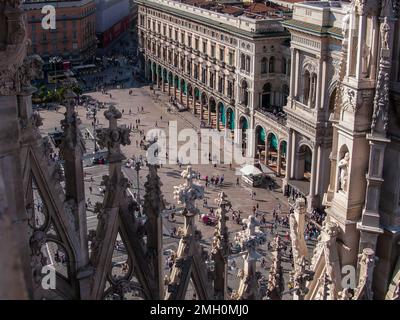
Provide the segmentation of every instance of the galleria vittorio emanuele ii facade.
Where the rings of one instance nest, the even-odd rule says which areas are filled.
[[[100,97],[114,100],[104,112],[105,121],[97,126],[96,111],[84,134],[94,139],[94,155],[100,149],[105,150],[105,171],[96,173],[102,180],[99,187],[102,198],[91,207],[92,185],[85,167],[86,155],[78,112],[82,106],[79,98],[66,83],[61,123],[47,125],[51,115],[33,109],[32,98],[36,90],[30,83],[42,77],[43,62],[39,56],[27,56],[28,45],[25,14],[20,8],[20,1],[0,2],[0,299],[75,299],[84,300],[117,299],[181,300],[190,298],[202,300],[400,300],[400,2],[396,0],[311,1],[292,2],[288,8],[285,1],[254,2],[203,0],[137,0],[137,36],[136,65],[128,68],[139,80],[131,87],[119,88],[109,93],[102,86]],[[250,202],[254,212],[233,212],[232,204],[253,200],[272,190],[248,187],[230,194],[230,187],[239,188],[239,178],[233,178],[218,194],[201,208],[200,200],[210,194],[208,177],[223,169],[222,179],[230,178],[228,168],[209,164],[210,172],[191,163],[185,169],[178,158],[176,165],[160,166],[147,163],[148,174],[141,188],[139,180],[140,163],[137,172],[137,192],[132,186],[136,181],[125,172],[131,157],[126,148],[135,140],[142,146],[142,133],[135,129],[129,117],[137,108],[136,128],[151,112],[157,115],[147,127],[161,127],[167,116],[161,108],[141,113],[132,91],[139,87],[146,100],[153,96],[178,110],[175,114],[192,125],[197,120],[200,128],[218,132],[252,158],[257,168],[266,168],[278,191],[267,202],[284,200],[288,215],[282,215],[282,233],[264,228],[258,209],[265,203]],[[54,251],[66,257],[56,270],[56,289],[43,289],[43,266],[56,265]],[[60,130],[60,142],[54,145],[41,128]],[[181,220],[173,237],[167,238],[175,213]],[[119,92],[129,91],[128,104],[117,101]],[[200,211],[211,206],[212,210],[206,224]],[[307,237],[309,227],[318,230],[312,244]],[[284,209],[274,203],[267,211],[281,214]],[[59,150],[61,164],[51,161],[54,150]],[[115,260],[116,249],[127,259],[124,263]],[[314,212],[323,212],[323,220],[313,221]],[[37,193],[41,199],[40,215],[36,203]],[[163,194],[174,199],[167,206]],[[240,227],[232,226],[237,213]],[[89,219],[99,221],[91,230]],[[168,250],[173,258],[164,261]],[[204,179],[196,169],[206,172]],[[175,236],[176,248],[170,245]],[[259,261],[269,266],[260,268]],[[116,243],[124,243],[121,251]],[[267,250],[259,249],[267,242]]]

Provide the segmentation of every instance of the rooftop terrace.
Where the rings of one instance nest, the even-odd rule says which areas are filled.
[[[136,2],[155,8],[161,9],[164,7],[167,11],[181,15],[182,17],[195,19],[201,21],[207,20],[209,23],[226,28],[232,27],[232,31],[241,33],[240,31],[247,33],[247,35],[270,32],[285,32],[280,22],[291,17],[291,12],[286,8],[276,4],[270,3],[268,5],[263,3],[243,3],[239,1],[233,1],[197,0],[182,0],[178,1],[168,0],[136,0]]]

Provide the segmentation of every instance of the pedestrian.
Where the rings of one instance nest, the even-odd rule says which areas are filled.
[[[241,185],[239,183],[239,177],[237,177],[236,180],[236,186],[237,186]]]
[[[89,188],[90,194],[92,194],[92,187],[90,185]]]

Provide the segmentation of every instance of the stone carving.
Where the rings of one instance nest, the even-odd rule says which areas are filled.
[[[342,90],[343,110],[349,110],[350,107],[351,109],[351,111],[354,112],[357,110],[356,99],[356,94],[355,90],[345,87],[343,87]]]
[[[357,11],[359,14],[363,15],[365,14],[366,4],[367,0],[355,0],[355,7]]]
[[[294,212],[290,214],[289,219],[290,229],[290,233],[292,244],[293,259],[295,267],[296,268],[300,262],[301,258],[307,257],[307,248],[306,243],[304,238],[305,218],[306,209],[305,202],[304,198],[298,198],[295,203]]]
[[[295,269],[291,274],[291,280],[293,284],[294,291],[293,300],[304,300],[305,295],[307,294],[309,290],[306,286],[306,282],[313,280],[314,276],[314,272],[309,269],[306,263],[306,261],[304,257],[302,257],[299,262],[298,264],[298,268]]]
[[[400,0],[394,0],[392,1],[393,13],[395,18],[399,18],[400,14]]]
[[[340,288],[341,272],[338,254],[336,242],[337,236],[339,232],[339,227],[336,223],[330,222],[325,223],[321,233],[321,241],[324,245],[325,267],[325,273],[329,281],[326,281],[325,284],[329,289],[329,295],[332,300],[337,299],[337,295]]]
[[[274,241],[272,245],[273,249],[272,254],[272,262],[268,278],[267,295],[268,299],[275,300],[280,300],[282,296],[284,289],[284,285],[283,272],[281,264],[282,252],[283,247],[280,238],[278,234],[274,239]]]
[[[68,157],[70,152],[74,149],[75,146],[78,146],[80,151],[83,153],[85,150],[84,143],[81,132],[79,129],[79,125],[82,123],[78,116],[76,110],[75,112],[74,99],[75,95],[73,93],[69,88],[65,95],[68,97],[66,104],[66,111],[64,114],[65,118],[62,120],[60,122],[63,133],[62,142],[60,148],[63,152],[64,158]],[[67,150],[63,149],[67,148]]]
[[[351,300],[352,296],[350,292],[348,291],[351,289],[347,288],[345,288],[340,292],[338,294],[338,300]]]
[[[125,127],[117,127],[117,119],[121,119],[122,114],[114,105],[110,105],[109,109],[104,112],[105,117],[110,122],[109,128],[96,129],[96,134],[100,148],[108,148],[108,153],[107,160],[110,162],[118,162],[126,158],[125,157],[120,150],[120,145],[128,145],[131,143],[130,138],[130,129]]]
[[[246,225],[246,229],[237,233],[235,237],[235,241],[241,248],[243,254],[244,264],[243,272],[237,295],[238,299],[259,299],[259,284],[256,277],[256,261],[260,259],[261,255],[256,251],[256,247],[266,241],[266,235],[258,228],[259,222],[251,214],[247,219],[243,219],[243,223]]]
[[[303,73],[307,70],[310,74],[315,73],[317,74],[318,72],[318,63],[313,59],[308,57],[304,57],[303,63],[302,65],[303,69]]]
[[[388,123],[388,107],[390,103],[389,98],[389,89],[391,61],[390,54],[389,42],[390,36],[390,27],[387,20],[386,16],[380,27],[381,35],[381,55],[379,65],[379,69],[377,82],[374,100],[374,108],[371,125],[372,133],[377,133],[382,135],[386,134]]]
[[[380,28],[381,34],[382,44],[382,48],[386,50],[389,50],[389,37],[390,27],[387,21],[387,17],[385,17],[383,23],[382,23]]]
[[[174,197],[178,202],[178,204],[184,204],[185,208],[184,214],[189,215],[194,215],[198,213],[198,210],[195,205],[195,200],[203,198],[204,192],[204,187],[193,183],[193,179],[197,178],[197,173],[193,171],[191,166],[188,166],[186,170],[181,173],[181,176],[186,179],[186,183],[178,186],[174,186]]]
[[[215,200],[219,207],[216,211],[216,215],[218,219],[218,221],[214,235],[213,241],[212,252],[213,254],[217,254],[217,251],[221,253],[223,257],[227,257],[229,252],[228,246],[229,244],[228,233],[226,225],[227,215],[226,217],[227,211],[225,207],[231,205],[225,193],[221,192]]]
[[[21,92],[31,87],[30,82],[35,79],[39,79],[43,78],[43,73],[42,68],[44,63],[42,59],[37,55],[26,57],[22,65],[17,69],[13,66],[11,66],[7,69],[0,71],[0,95],[13,95]]]
[[[42,276],[41,270],[44,265],[47,265],[46,257],[43,254],[41,250],[42,246],[46,243],[46,236],[45,232],[39,230],[34,232],[30,239],[30,247],[32,252],[31,263],[32,270],[33,274],[33,278],[36,284],[39,284],[41,280]]]
[[[365,42],[362,47],[362,63],[363,61],[362,68],[362,72],[365,77],[369,77],[370,61],[371,50],[369,47]]]
[[[373,298],[372,285],[373,273],[375,265],[375,251],[369,248],[364,248],[362,252],[359,256],[360,273],[358,285],[356,289],[355,288],[355,293],[354,300],[372,300]]]
[[[348,38],[348,34],[350,19],[350,10],[349,8],[346,12],[346,14],[343,19],[342,22],[342,31],[343,39],[347,39]]]
[[[347,192],[348,184],[348,172],[350,157],[348,152],[346,152],[342,159],[338,162],[339,176],[339,183],[338,190],[342,191],[346,193]]]

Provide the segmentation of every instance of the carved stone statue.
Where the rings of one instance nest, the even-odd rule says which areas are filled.
[[[204,192],[204,187],[193,183],[193,179],[198,175],[193,171],[191,166],[188,166],[187,169],[182,172],[181,176],[186,179],[186,183],[178,186],[174,186],[174,197],[178,202],[180,204],[184,204],[186,210],[185,214],[191,214],[193,215],[198,213],[198,210],[195,205],[195,200],[203,198]]]
[[[344,17],[342,21],[342,34],[344,39],[346,39],[348,38],[348,34],[350,18],[350,9],[348,9],[345,16]]]
[[[361,254],[358,255],[359,259],[360,271],[358,286],[355,290],[355,295],[354,300],[372,300],[373,298],[372,283],[373,273],[375,265],[375,251],[369,248],[364,248]]]
[[[338,190],[340,190],[344,192],[347,192],[348,182],[348,169],[350,157],[348,152],[346,152],[343,158],[339,161],[338,165],[339,171],[339,186]]]
[[[387,17],[385,17],[383,23],[381,24],[380,31],[381,31],[382,47],[384,49],[389,50],[389,35],[390,27],[387,21]]]
[[[294,264],[296,269],[299,265],[301,258],[307,257],[308,253],[307,247],[304,236],[305,222],[305,216],[306,212],[305,201],[303,198],[297,198],[294,208],[294,212],[289,215],[290,235],[292,245],[293,259]]]
[[[368,45],[364,43],[362,47],[362,72],[365,77],[368,77],[369,75],[370,57],[370,53],[371,51]]]

